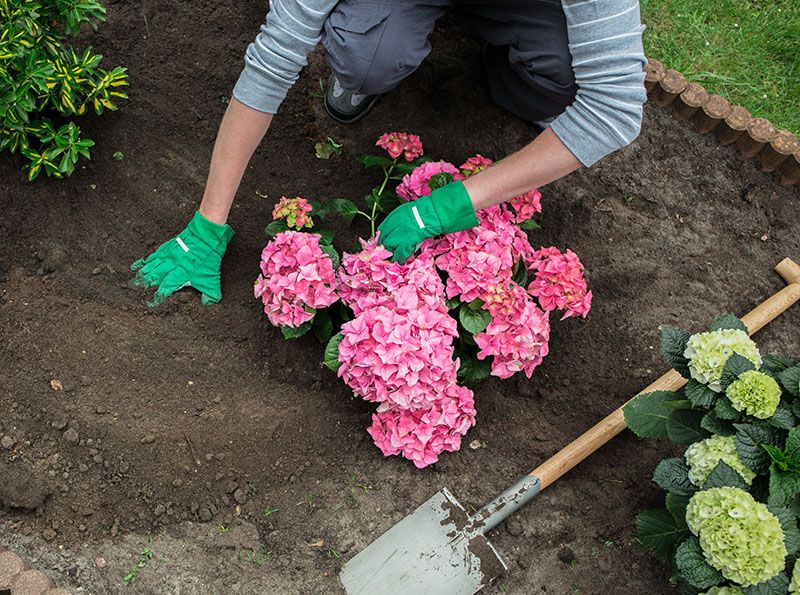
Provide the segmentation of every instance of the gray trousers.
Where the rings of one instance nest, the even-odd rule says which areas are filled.
[[[322,37],[330,67],[345,90],[365,94],[380,94],[389,91],[416,70],[431,50],[430,37],[437,19],[453,7],[464,13],[474,31],[487,43],[483,57],[493,101],[512,113],[529,121],[537,121],[560,114],[574,99],[577,90],[568,43],[566,22],[560,0],[340,0],[326,21]]]

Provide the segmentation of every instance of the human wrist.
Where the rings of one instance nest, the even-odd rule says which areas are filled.
[[[234,234],[234,232],[230,225],[217,223],[207,218],[198,210],[194,215],[187,228],[188,230],[199,238],[220,255],[224,254],[225,251]]]

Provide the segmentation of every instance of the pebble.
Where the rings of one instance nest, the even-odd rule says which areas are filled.
[[[164,505],[160,504],[158,505],[157,505],[154,511],[154,514],[158,517],[162,516],[166,512],[166,508]]]
[[[6,450],[10,450],[14,446],[15,442],[13,438],[9,435],[5,435],[0,441],[0,447]]]
[[[25,562],[17,555],[9,551],[2,551],[0,554],[0,589],[9,589],[11,582],[11,580],[25,569]]]
[[[23,572],[16,577],[11,585],[11,592],[20,594],[35,593],[37,594],[44,593],[54,586],[53,582],[45,575],[39,571],[31,569]]]
[[[53,428],[59,431],[60,431],[64,430],[67,426],[67,422],[68,421],[64,420],[53,421]]]
[[[42,536],[47,542],[51,541],[55,538],[57,534],[56,531],[51,528],[45,528],[42,532]]]
[[[222,398],[218,396],[213,399],[212,398],[212,402],[216,404],[220,404],[222,402]]]
[[[155,436],[151,434],[147,434],[141,439],[141,443],[144,444],[150,444],[155,442],[156,438]]]
[[[212,518],[212,514],[208,507],[201,507],[198,512],[200,520],[204,522],[209,522]]]
[[[108,410],[105,406],[99,405],[96,408],[96,413],[102,415],[107,413],[109,411]]]
[[[93,275],[98,275],[100,274],[102,269],[98,266],[93,269],[91,273]]]
[[[82,463],[82,464],[79,465],[79,472],[84,473],[88,471],[88,467],[87,465]]]
[[[79,440],[78,432],[75,429],[71,428],[64,432],[63,437],[64,441],[70,444],[74,445],[78,444]]]
[[[245,504],[247,501],[247,495],[245,491],[242,487],[236,489],[233,493],[233,497],[235,501],[239,504]]]
[[[178,488],[179,488],[183,485],[183,481],[180,479],[174,479],[172,483],[173,487]]]
[[[95,564],[96,568],[101,569],[105,568],[107,564],[105,558],[100,557],[96,557],[98,558],[95,558]]]

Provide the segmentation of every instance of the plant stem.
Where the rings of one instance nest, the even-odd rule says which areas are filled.
[[[375,225],[377,214],[377,210],[380,200],[380,198],[390,178],[392,172],[398,158],[395,158],[388,170],[384,169],[385,177],[378,191],[376,199],[373,205],[372,214],[370,218],[371,224],[371,237],[374,237],[376,232]]]

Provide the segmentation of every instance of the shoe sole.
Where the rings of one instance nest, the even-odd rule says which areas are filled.
[[[330,105],[326,94],[324,97],[323,102],[327,114],[334,120],[343,124],[351,124],[356,122],[368,114],[372,109],[377,101],[380,99],[381,95],[376,95],[363,103],[364,107],[360,107],[358,112],[351,116],[348,116],[336,110]]]

